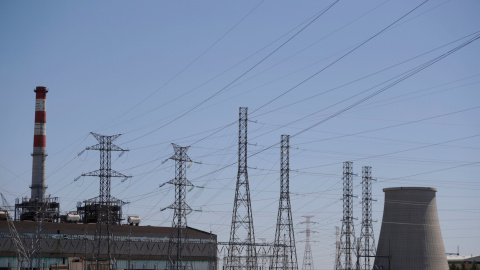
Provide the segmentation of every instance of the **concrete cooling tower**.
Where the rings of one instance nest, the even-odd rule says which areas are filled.
[[[397,187],[382,189],[385,193],[385,199],[384,212],[375,261],[373,269],[393,270],[448,270],[448,265],[437,212],[436,199],[436,189],[428,187]]]

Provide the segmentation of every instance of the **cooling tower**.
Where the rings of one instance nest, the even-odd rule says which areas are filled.
[[[428,187],[398,187],[396,188],[386,188],[382,190],[385,192],[385,200],[384,211],[381,229],[374,266],[374,269],[393,270],[448,270],[448,265],[437,212],[436,200],[435,196],[437,189]]]

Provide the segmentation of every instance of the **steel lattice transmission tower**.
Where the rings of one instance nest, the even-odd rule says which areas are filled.
[[[273,260],[271,268],[274,269],[286,269],[297,270],[298,268],[296,249],[290,201],[289,184],[289,135],[281,135],[281,146],[280,195],[275,238],[273,249]]]
[[[2,200],[3,204],[5,208],[7,224],[9,229],[12,244],[14,248],[15,253],[17,260],[17,269],[24,269],[29,266],[24,264],[30,260],[30,255],[18,233],[13,222],[12,218],[10,217],[9,210],[11,211],[13,209],[9,205],[6,199],[2,193],[0,193],[0,196]]]
[[[343,216],[341,232],[340,239],[340,264],[342,270],[349,270],[354,269],[353,266],[352,251],[356,250],[355,249],[355,235],[353,219],[353,163],[348,161],[343,163]]]
[[[371,257],[375,255],[375,241],[373,228],[372,221],[372,183],[371,166],[364,166],[362,169],[362,222],[361,233],[359,241],[359,251],[360,269],[365,270],[370,270],[371,266],[370,261]]]
[[[268,254],[266,249],[265,248],[261,248],[259,252],[258,254],[257,252],[257,258],[261,259],[260,260],[260,264],[258,267],[259,270],[265,270],[270,268],[267,268],[267,263],[270,262],[269,257],[272,256]],[[262,244],[265,245],[266,245],[266,238],[258,238],[258,240],[261,240]],[[258,261],[257,262],[258,264]]]
[[[239,130],[238,153],[238,170],[232,220],[227,261],[227,269],[233,269],[237,270],[244,269],[257,269],[257,256],[255,246],[255,238],[251,205],[247,167],[247,133],[248,111],[248,107],[239,107]]]
[[[186,215],[191,209],[186,202],[186,186],[192,186],[191,182],[186,179],[186,163],[193,161],[188,157],[187,152],[190,146],[182,147],[172,143],[174,150],[174,154],[170,159],[175,160],[175,178],[167,183],[175,185],[175,201],[169,208],[174,210],[173,220],[172,225],[168,248],[168,256],[167,269],[172,270],[178,270],[187,268],[183,261],[182,253],[186,244],[187,232],[187,222]]]
[[[99,258],[103,244],[107,244],[107,254],[109,259],[111,254],[110,248],[111,246],[111,225],[113,221],[111,213],[112,212],[111,201],[111,178],[114,177],[130,178],[130,177],[111,169],[111,157],[112,151],[127,151],[112,143],[122,134],[107,136],[91,132],[92,135],[96,138],[99,143],[93,146],[85,148],[88,150],[96,150],[100,151],[100,169],[92,172],[82,174],[82,176],[98,176],[100,179],[100,188],[98,200],[99,206],[98,217],[96,227],[95,239],[97,251],[97,262]],[[106,232],[103,232],[103,225],[106,224]]]
[[[132,226],[129,226],[129,233],[127,237],[127,270],[128,270],[132,269],[131,258],[132,249],[131,244],[132,244],[131,237],[131,230]]]
[[[310,225],[315,223],[317,222],[312,222],[311,219],[314,216],[301,216],[306,218],[306,221],[299,223],[302,224],[306,224],[306,228],[305,230],[300,232],[301,233],[306,233],[305,249],[304,254],[303,261],[302,270],[314,270],[313,260],[311,246],[310,242],[311,244],[310,236],[311,238],[311,233],[316,233],[310,229]]]
[[[217,268],[217,254],[216,250],[217,246],[217,240],[215,236],[214,238],[211,230],[210,232],[210,237],[208,245],[208,258],[209,256],[208,265],[208,270],[216,270]]]
[[[335,260],[334,269],[341,269],[340,249],[340,228],[337,226],[335,226],[335,236],[336,240],[335,245],[336,249],[335,256]]]

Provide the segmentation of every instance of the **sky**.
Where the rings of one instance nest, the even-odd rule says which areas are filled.
[[[333,269],[335,249],[335,227],[342,225],[342,163],[352,160],[355,173],[361,174],[362,166],[372,166],[374,231],[377,241],[380,231],[384,200],[383,188],[404,186],[437,187],[437,207],[446,252],[456,252],[458,247],[462,255],[479,254],[480,230],[480,125],[480,40],[480,2],[472,0],[456,1],[266,1],[0,1],[0,85],[3,94],[0,102],[2,134],[0,142],[0,191],[13,206],[15,198],[30,196],[35,96],[33,89],[37,86],[47,86],[47,194],[60,199],[62,212],[75,211],[76,203],[99,195],[99,180],[94,177],[76,177],[99,168],[99,151],[81,151],[97,142],[90,132],[106,135],[122,134],[114,143],[129,152],[112,154],[112,168],[133,178],[112,178],[112,196],[130,202],[124,208],[124,215],[140,215],[142,225],[171,226],[173,211],[165,208],[174,202],[174,189],[170,184],[159,186],[175,177],[172,143],[189,147],[188,155],[194,161],[185,173],[194,186],[187,194],[187,202],[194,211],[186,217],[189,226],[217,234],[219,242],[229,240],[237,173],[238,107],[248,107],[248,170],[255,237],[273,241],[278,210],[280,166],[280,138],[282,134],[290,135],[290,196],[299,266],[303,261],[305,240],[303,216],[312,215],[312,250],[315,269]],[[358,237],[361,229],[361,177],[354,177],[354,204],[355,230]]]

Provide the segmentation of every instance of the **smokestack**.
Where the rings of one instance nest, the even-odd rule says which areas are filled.
[[[380,269],[389,270],[393,269],[426,270],[448,270],[448,265],[437,212],[436,199],[436,193],[437,189],[429,187],[396,187],[396,188],[384,188],[385,196],[384,212],[374,267],[374,269]]]
[[[47,154],[46,151],[46,94],[48,91],[46,87],[38,85],[34,91],[36,93],[35,114],[34,138],[32,158],[33,157],[32,173],[31,198],[32,201],[44,201],[45,197],[45,193],[47,188],[46,181],[45,163]]]

